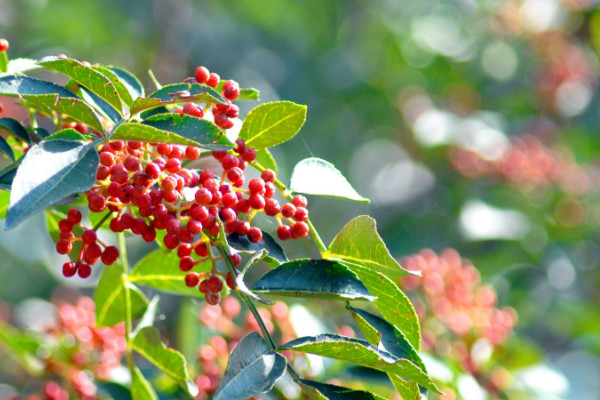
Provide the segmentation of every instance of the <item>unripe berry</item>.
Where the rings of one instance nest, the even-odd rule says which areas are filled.
[[[63,267],[62,272],[65,277],[71,277],[75,275],[77,271],[77,265],[73,262],[67,262],[63,264]]]
[[[85,279],[91,275],[91,267],[89,264],[83,263],[78,263],[77,272],[80,277]]]
[[[210,74],[209,70],[206,67],[202,66],[198,66],[195,72],[195,78],[198,83],[204,84],[208,81]]]

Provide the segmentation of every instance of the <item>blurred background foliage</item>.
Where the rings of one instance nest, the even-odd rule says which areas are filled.
[[[514,373],[534,398],[600,399],[600,279],[599,260],[600,196],[598,58],[600,47],[600,11],[596,0],[492,0],[414,1],[398,0],[325,2],[313,0],[243,0],[235,2],[176,0],[83,1],[61,0],[0,0],[0,36],[11,41],[10,56],[37,58],[61,52],[78,59],[125,67],[138,75],[149,90],[153,87],[146,71],[151,68],[161,83],[180,82],[202,64],[243,86],[259,88],[262,102],[284,99],[308,105],[308,120],[300,136],[274,150],[284,180],[298,160],[312,155],[332,161],[373,204],[361,205],[311,197],[310,215],[327,243],[353,215],[372,214],[392,254],[399,258],[427,247],[437,252],[451,246],[478,268],[484,282],[494,285],[501,305],[512,306],[520,316],[515,335],[520,339],[500,362],[522,369]],[[1,233],[0,298],[14,305],[30,297],[48,298],[56,285],[63,285],[50,239],[34,229],[45,222],[40,218],[19,230]],[[485,397],[467,389],[469,400]],[[309,243],[295,250],[313,252]]]

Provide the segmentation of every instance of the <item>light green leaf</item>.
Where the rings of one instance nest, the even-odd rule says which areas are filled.
[[[4,219],[6,216],[6,211],[8,207],[10,195],[10,192],[4,190],[0,190],[0,219]]]
[[[20,331],[10,326],[0,322],[0,347],[11,356],[24,368],[33,376],[37,376],[43,374],[44,370],[44,365],[37,355],[38,351],[42,348],[44,344],[39,338]]]
[[[205,85],[197,84],[180,83],[164,86],[146,98],[140,97],[133,102],[130,108],[131,114],[135,114],[145,110],[171,104],[192,102],[197,103],[225,103],[225,99],[216,91],[212,88]]]
[[[137,366],[134,366],[132,381],[131,394],[132,400],[158,400],[158,397],[151,385],[145,378]]]
[[[123,103],[129,106],[132,104],[133,100],[128,88],[125,85],[114,72],[110,69],[106,67],[96,66],[92,66],[92,69],[100,73],[109,79],[113,83],[114,87]]]
[[[320,158],[312,157],[300,161],[294,168],[292,174],[289,188],[294,192],[315,195],[325,196],[346,199],[366,203],[370,203],[369,199],[362,196],[353,188],[340,171],[336,169],[334,165]]]
[[[276,161],[269,150],[265,148],[257,151],[257,154],[255,162],[257,163],[266,169],[270,169],[277,173],[278,171],[278,167]]]
[[[68,128],[63,130],[56,132],[54,134],[47,136],[44,140],[48,141],[53,140],[61,140],[78,141],[82,141],[86,142],[94,139],[94,137],[89,135],[84,135],[75,130],[76,129]]]
[[[323,256],[329,259],[340,259],[348,262],[362,265],[382,273],[391,278],[410,274],[410,272],[402,268],[398,262],[393,258],[377,231],[375,219],[363,215],[355,218],[345,225],[332,241],[327,252]]]
[[[306,106],[287,101],[279,101],[260,105],[249,112],[243,123],[240,133],[240,137],[245,141],[246,145],[258,150],[274,146],[285,142],[289,140],[297,134],[303,125],[306,119]]]
[[[403,400],[421,400],[421,395],[418,384],[414,382],[407,381],[393,374],[388,373],[388,376],[396,389],[401,396]]]

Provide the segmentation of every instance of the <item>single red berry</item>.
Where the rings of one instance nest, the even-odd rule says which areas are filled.
[[[96,179],[100,181],[102,181],[108,178],[110,174],[110,170],[109,167],[103,165],[99,165],[98,169],[96,173]]]
[[[252,179],[251,179],[248,185],[248,188],[252,194],[264,194],[265,190],[265,182],[260,178],[254,178]]]
[[[251,162],[255,160],[257,155],[256,150],[253,149],[249,147],[246,147],[242,153],[241,155],[243,160],[247,162]]]
[[[296,211],[296,207],[291,203],[287,203],[283,205],[281,209],[281,214],[286,218],[292,218]]]
[[[131,228],[135,222],[135,218],[132,214],[128,213],[126,213],[121,216],[121,224],[127,229]]]
[[[114,154],[110,152],[101,152],[99,155],[100,163],[101,165],[109,167],[113,165],[115,160]]]
[[[301,195],[297,195],[293,198],[292,203],[297,207],[302,207],[306,208],[308,204],[307,198]]]
[[[211,87],[216,88],[218,85],[220,81],[220,77],[218,74],[214,73],[210,73],[207,81],[206,82],[207,85]]]
[[[199,291],[203,293],[207,293],[209,291],[208,284],[208,279],[205,279],[201,281],[199,287]]]
[[[124,142],[120,141],[116,141],[114,142],[110,142],[109,145],[114,151],[121,151],[123,150],[125,146]]]
[[[208,284],[207,284],[210,291],[218,293],[219,292],[223,289],[223,282],[219,277],[215,276],[211,276],[208,280]]]
[[[266,182],[274,182],[276,177],[276,175],[274,171],[270,169],[265,169],[261,174],[261,178]]]
[[[140,168],[140,164],[137,158],[133,157],[129,157],[125,159],[124,164],[125,168],[129,171],[138,171]]]
[[[62,219],[61,221],[60,219],[58,226],[61,232],[71,232],[73,229],[73,223],[68,219]]]
[[[0,52],[4,52],[8,50],[9,48],[9,44],[8,40],[2,38],[1,40],[0,38]]]
[[[180,145],[178,145],[174,144],[171,151],[168,156],[170,158],[175,158],[182,159],[184,155],[185,151],[185,148]]]
[[[191,287],[196,287],[199,283],[200,279],[199,274],[194,272],[189,272],[185,277],[185,282],[186,286]]]
[[[183,113],[200,118],[203,118],[204,114],[203,108],[193,103],[186,103],[183,108]]]
[[[259,228],[253,227],[248,231],[247,235],[248,239],[252,242],[255,243],[259,242],[262,238],[262,232]]]
[[[148,178],[153,180],[159,178],[161,170],[161,167],[157,164],[153,162],[152,162],[148,164],[147,163],[145,170],[145,172]]]
[[[74,128],[76,131],[82,134],[84,134],[88,133],[89,129],[87,125],[81,122],[77,122]]]
[[[233,104],[231,104],[230,108],[226,112],[227,117],[232,118],[237,118],[239,115],[239,108],[237,105]]]
[[[186,229],[181,229],[178,235],[179,239],[183,242],[190,243],[192,242],[194,238],[194,234],[188,230]]]
[[[214,121],[217,126],[227,129],[228,123],[229,123],[229,119],[225,113],[219,112],[215,112],[217,113],[213,113],[214,117]]]
[[[221,161],[222,166],[225,170],[229,170],[233,168],[238,167],[239,163],[239,159],[233,155],[231,154],[227,154]]]
[[[225,98],[225,103],[219,103],[215,104],[215,108],[221,113],[225,113],[231,108],[232,104],[230,100],[226,99]],[[215,111],[212,112],[215,113]]]
[[[236,167],[232,168],[227,171],[227,177],[230,181],[235,183],[236,182],[243,178],[243,172],[240,168]]]
[[[116,233],[123,232],[125,228],[122,226],[121,221],[119,217],[118,217],[111,219],[109,226],[112,231]]]
[[[226,276],[226,283],[229,288],[233,290],[235,289],[236,283],[235,285],[235,280],[231,274],[232,273],[228,273]]]
[[[211,203],[213,197],[212,192],[205,188],[200,188],[195,194],[195,200],[201,205],[206,205]]]
[[[95,242],[96,242],[97,236],[96,232],[92,229],[87,229],[82,235],[82,239],[83,243],[87,244],[91,244]]]
[[[201,257],[206,257],[208,254],[208,248],[205,242],[202,242],[195,247],[195,253]]]
[[[114,263],[118,258],[120,254],[118,248],[115,246],[107,246],[104,250],[101,256],[101,261],[106,265],[110,265]]]
[[[247,234],[251,227],[250,223],[249,223],[246,221],[242,221],[238,220],[235,228],[236,233],[237,233],[242,236]]]
[[[111,173],[111,178],[110,178],[112,182],[116,182],[122,184],[126,184],[129,180],[129,174],[124,170],[119,170],[114,173]],[[120,165],[122,164],[117,164]]]
[[[198,66],[195,72],[195,78],[197,82],[202,84],[206,83],[209,79],[210,74],[209,70],[206,67],[202,66]]]
[[[297,221],[300,222],[307,221],[308,219],[308,211],[306,208],[302,207],[297,207],[293,218]]]
[[[290,227],[286,225],[283,225],[277,228],[277,236],[278,236],[280,240],[284,241],[288,240],[292,238],[292,233]]]
[[[199,234],[202,230],[202,223],[199,221],[195,219],[190,219],[192,220],[189,220],[186,227],[187,231],[193,235],[195,235]]]
[[[248,202],[250,206],[254,209],[258,210],[263,209],[265,205],[265,201],[264,197],[259,194],[253,194],[248,198]]]
[[[187,271],[191,270],[194,266],[194,261],[191,256],[186,256],[182,258],[181,258],[180,262],[179,267],[182,271]]]
[[[153,228],[155,227],[148,227],[141,235],[143,240],[148,243],[153,242],[156,238],[157,234],[155,229]]]
[[[265,190],[264,197],[267,198],[271,198],[275,193],[275,186],[274,184],[270,182],[266,182],[265,185]]]
[[[77,271],[77,266],[78,265],[73,262],[67,262],[63,264],[62,272],[65,277],[71,277],[75,275]]]
[[[181,169],[181,161],[177,158],[170,158],[167,162],[165,166],[165,169],[172,173],[176,173],[177,172]]]
[[[229,255],[229,259],[230,259],[234,267],[236,267],[240,265],[242,260],[240,254],[236,253]]]
[[[223,88],[223,94],[226,98],[230,100],[234,100],[237,99],[240,93],[240,89],[238,84],[236,83],[238,82],[231,81],[227,81]],[[228,85],[226,84],[229,82],[234,82],[234,84]]]
[[[175,189],[177,185],[176,179],[172,176],[169,176],[164,179],[163,179],[161,183],[161,187],[163,190],[167,190],[171,191]]]
[[[199,148],[192,146],[188,146],[185,151],[185,155],[187,159],[191,160],[195,160],[199,158],[200,154],[200,152]]]
[[[173,217],[171,217],[165,221],[165,227],[167,231],[167,233],[172,234],[176,234],[180,232],[181,226],[180,222],[177,218]]]
[[[265,202],[264,210],[267,216],[276,216],[281,211],[281,207],[276,199],[267,199]]]
[[[177,191],[175,190],[166,190],[162,192],[162,194],[164,201],[171,203],[175,203],[179,199],[179,195]]]
[[[300,238],[305,237],[308,235],[309,229],[308,225],[304,222],[297,222],[292,225],[291,229],[292,231],[292,236]]]
[[[177,247],[179,243],[179,239],[177,235],[178,234],[170,234],[170,233],[166,235],[165,236],[163,240],[164,243],[167,248],[172,250],[176,248]]]
[[[239,138],[235,140],[236,147],[234,151],[239,154],[240,154],[244,151],[245,147],[245,141],[241,138]]]
[[[77,269],[77,272],[80,277],[85,279],[91,275],[91,267],[89,264],[83,263],[78,263],[79,265]]]
[[[217,305],[220,301],[221,298],[220,293],[217,293],[211,292],[210,291],[205,294],[205,299],[208,304],[213,305]]]
[[[208,216],[208,209],[203,205],[199,205],[199,206],[191,208],[189,212],[190,217],[197,221],[201,222],[205,221]],[[211,197],[212,199],[212,194]]]
[[[137,150],[142,148],[143,144],[144,143],[136,141],[132,141],[127,143],[127,147],[130,149]]]
[[[229,223],[235,221],[237,216],[235,212],[232,208],[224,208],[220,210],[219,215],[220,219],[225,223]]]
[[[93,264],[101,257],[102,253],[102,249],[98,243],[93,243],[88,245],[86,250],[84,252],[84,259],[87,263],[92,264]]]
[[[190,244],[188,243],[183,243],[179,244],[177,253],[179,258],[182,258],[190,255],[192,250],[192,248]]]
[[[74,236],[73,232],[60,232],[59,237],[61,239],[67,239],[69,240],[74,239],[75,235]]]
[[[56,251],[60,254],[67,254],[71,252],[72,248],[72,243],[67,239],[60,239],[56,244]]]

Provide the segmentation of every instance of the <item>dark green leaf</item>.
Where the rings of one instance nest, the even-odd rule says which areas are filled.
[[[43,142],[30,148],[18,169],[12,185],[11,198],[6,220],[5,229],[10,229],[41,210],[71,194],[88,190],[96,181],[96,170],[99,163],[99,157],[95,148],[97,143],[83,144],[78,142],[61,140],[43,141]]]
[[[36,135],[41,139],[43,139],[49,136],[50,136],[50,132],[43,128],[41,128],[37,127],[39,128],[34,128],[35,132]]]
[[[6,117],[4,118],[0,118],[0,129],[4,129],[11,133],[20,139],[24,141],[29,144],[31,141],[28,133],[24,126],[18,121],[15,119]]]
[[[139,97],[144,97],[144,89],[137,77],[128,71],[124,69],[117,67],[111,67],[113,66],[107,68],[112,71],[121,81],[129,91],[130,95],[134,100]]]
[[[259,296],[250,290],[245,283],[244,280],[245,273],[254,265],[264,258],[267,254],[266,250],[262,249],[253,256],[248,262],[237,276],[235,280],[237,288],[253,300],[269,305],[275,304]]]
[[[412,304],[405,294],[401,291],[395,283],[383,274],[366,267],[350,263],[346,264],[359,278],[373,295],[378,297],[373,303],[378,309],[387,321],[401,330],[415,349],[419,350],[421,337],[418,318]]]
[[[351,338],[333,334],[321,334],[323,335],[299,338],[280,346],[280,350],[291,350],[304,352],[337,359],[376,369],[397,375],[405,379],[412,381],[435,392],[440,393],[438,389],[430,377],[412,362],[406,359],[399,359],[388,353],[375,347],[368,342],[360,339]]]
[[[246,235],[241,236],[236,233],[227,236],[227,241],[230,246],[237,250],[244,252],[257,252],[263,249],[267,251],[269,257],[275,260],[279,263],[283,263],[288,261],[288,259],[280,245],[268,234],[263,232],[263,238],[258,242],[251,242]]]
[[[299,380],[306,392],[310,394],[313,399],[322,400],[384,400],[383,398],[375,394],[361,390],[356,390],[344,387],[303,379]]]
[[[8,144],[5,139],[1,136],[0,137],[0,152],[1,152],[7,155],[10,159],[14,161],[15,157],[11,147]]]
[[[158,397],[151,385],[145,378],[137,366],[134,367],[131,390],[132,400],[158,400]]]
[[[8,207],[9,202],[10,194],[9,192],[4,190],[0,190],[0,219],[4,219],[6,216],[6,211]]]
[[[251,110],[248,114],[243,123],[240,133],[240,138],[245,140],[246,145],[257,150],[274,146],[280,144],[289,140],[297,134],[303,125],[306,119],[306,106],[287,101],[279,101],[277,102],[265,103]]]
[[[192,396],[197,395],[197,389],[189,377],[187,372],[186,361],[182,354],[173,349],[168,348],[161,340],[158,329],[154,327],[147,327],[140,330],[135,336],[131,342],[132,348],[168,375],[186,387]]]
[[[244,400],[257,395],[268,392],[272,388],[276,381],[282,377],[285,371],[287,363],[285,357],[269,349],[263,338],[256,332],[251,332],[239,341],[231,353],[226,371],[212,400]]]
[[[341,173],[333,164],[319,158],[312,157],[300,161],[294,168],[289,187],[293,192],[339,198],[366,203],[370,203],[370,200],[362,196],[355,190]]]
[[[43,342],[37,337],[21,332],[10,326],[0,322],[0,347],[11,356],[32,375],[37,376],[44,372],[44,365],[37,355],[38,351],[42,348]]]
[[[358,216],[345,225],[333,240],[323,257],[330,259],[340,259],[345,261],[362,265],[382,273],[391,278],[410,274],[410,272],[402,268],[398,262],[392,257],[383,241],[377,232],[376,223],[374,219],[368,216]]]
[[[143,123],[124,123],[120,125],[113,131],[112,139],[125,140],[131,140],[158,143],[171,143],[187,145],[200,146],[215,150],[226,150],[234,146],[227,138],[215,125],[208,121],[188,115],[176,114],[159,114],[149,118]]]
[[[15,97],[30,95],[35,95],[56,94],[60,97],[76,98],[75,94],[61,86],[53,83],[30,77],[25,76],[8,75],[0,77],[0,95]]]
[[[55,140],[81,141],[89,141],[95,138],[89,135],[84,135],[75,130],[76,129],[68,128],[57,132],[45,138],[46,141]]]
[[[111,105],[95,94],[87,89],[81,86],[80,91],[81,96],[89,105],[93,106],[96,111],[104,117],[116,123],[122,118],[118,111],[114,109]]]
[[[376,299],[352,271],[345,266],[335,261],[316,259],[303,259],[287,262],[263,275],[254,285],[252,290],[266,293],[297,297],[302,296],[317,298],[336,299],[360,299],[372,301]]]
[[[176,252],[170,251],[166,252],[162,249],[156,249],[148,254],[136,263],[127,280],[143,285],[150,286],[161,291],[178,295],[200,297],[204,295],[196,288],[191,288],[186,285],[184,280],[185,274],[179,268],[179,259]],[[195,270],[198,271],[209,270],[211,266],[209,261],[196,265]]]
[[[113,84],[117,92],[123,103],[129,106],[132,104],[133,100],[128,88],[111,69],[105,67],[97,66],[92,66],[92,68],[107,77]]]
[[[398,358],[404,358],[410,360],[426,372],[426,368],[418,353],[406,338],[404,334],[399,329],[380,317],[365,310],[348,306],[359,326],[364,325],[358,321],[365,322],[377,331],[381,337],[378,343],[374,343],[379,349],[387,352]]]
[[[10,190],[12,186],[12,182],[13,182],[16,175],[18,165],[17,164],[13,164],[4,169],[5,170],[0,171],[0,189],[6,190]]]
[[[63,74],[67,76],[97,95],[108,103],[120,113],[122,112],[122,106],[118,91],[115,86],[107,76],[97,71],[92,67],[84,64],[76,60],[67,58],[47,57],[38,62],[38,64]]]
[[[96,309],[96,326],[111,326],[125,320],[125,283],[130,291],[131,305],[131,314],[134,319],[143,315],[148,303],[147,299],[141,291],[131,283],[126,282],[122,266],[117,264],[114,264],[109,266],[105,266],[101,277],[95,291],[94,298]]]
[[[197,84],[180,83],[165,86],[153,93],[147,98],[139,98],[134,101],[130,108],[131,114],[135,114],[145,110],[169,104],[193,102],[198,103],[225,103],[223,97],[214,89],[205,85]]]
[[[277,173],[278,169],[276,161],[268,149],[262,149],[257,151],[257,154],[255,162],[259,164],[266,169],[270,169]]]

